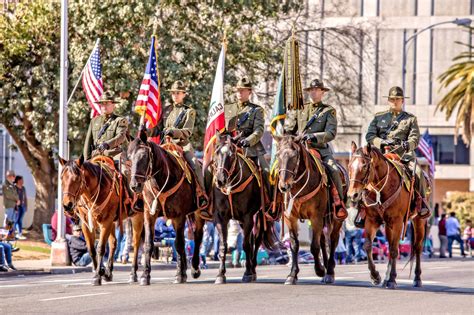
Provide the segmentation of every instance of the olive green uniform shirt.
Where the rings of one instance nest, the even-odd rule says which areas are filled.
[[[420,133],[416,117],[410,113],[402,111],[403,112],[397,113],[389,110],[382,112],[376,113],[374,118],[369,125],[366,137],[367,142],[371,143],[384,152],[380,145],[383,139],[397,139],[401,141],[407,141],[409,145],[409,149],[406,153],[400,145],[394,152],[400,156],[404,161],[413,161],[416,157],[414,150],[418,147],[420,137]]]
[[[106,143],[109,145],[109,149],[104,151],[102,154],[113,158],[125,151],[128,144],[127,138],[128,128],[128,122],[126,118],[113,114],[109,116],[101,115],[96,117],[91,120],[84,145],[84,155],[85,159],[91,159],[93,150],[97,149],[98,144]],[[100,131],[105,124],[109,124],[105,131],[99,136]]]
[[[19,199],[18,193],[15,185],[7,180],[6,180],[2,188],[3,196],[4,208],[12,208],[16,207],[16,204]]]
[[[192,145],[190,141],[193,132],[196,116],[196,111],[192,108],[183,104],[174,104],[165,122],[164,126],[164,130],[173,130],[173,139],[178,145],[182,147],[185,152],[192,150]]]

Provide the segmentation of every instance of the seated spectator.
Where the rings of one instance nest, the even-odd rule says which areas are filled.
[[[72,263],[76,266],[86,266],[88,265],[93,261],[88,251],[86,243],[82,235],[82,231],[80,225],[74,225],[72,235],[65,235],[68,243],[69,252],[72,260]]]
[[[58,211],[56,210],[53,215],[51,219],[52,234],[52,238],[53,242],[55,240],[57,235],[57,231]],[[71,235],[73,234],[72,229],[73,223],[71,219],[67,216],[65,216],[66,220],[66,235]]]
[[[175,247],[175,242],[176,234],[172,224],[171,220],[166,221],[163,217],[159,217],[156,221],[155,226],[155,233],[154,242],[160,242],[166,246],[172,247],[172,262],[176,262],[177,253]]]
[[[16,271],[14,270],[18,270],[13,266],[12,261],[12,245],[6,242],[0,241],[0,272],[5,272],[11,270]]]

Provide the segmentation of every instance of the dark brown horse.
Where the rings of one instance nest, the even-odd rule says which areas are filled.
[[[359,148],[353,141],[352,146],[352,155],[349,165],[350,186],[348,196],[356,203],[365,208],[366,214],[365,228],[366,234],[365,248],[368,256],[368,264],[373,285],[378,285],[381,281],[380,273],[376,270],[372,255],[372,243],[376,233],[381,224],[385,223],[386,236],[389,244],[389,259],[386,276],[383,283],[384,287],[392,289],[396,288],[396,262],[399,255],[399,242],[405,222],[410,214],[410,208],[412,204],[409,191],[403,182],[403,178],[388,159],[376,148],[369,145]],[[413,219],[414,231],[414,239],[412,243],[412,253],[416,258],[415,276],[413,286],[422,287],[420,262],[421,256],[422,244],[425,233],[425,227],[426,219],[422,219],[417,216]]]
[[[198,209],[193,181],[189,182],[181,164],[185,159],[179,158],[155,143],[147,141],[147,136],[144,131],[140,131],[139,136],[130,143],[128,150],[128,156],[132,163],[130,188],[137,193],[143,193],[145,204],[144,220],[145,224],[145,257],[146,261],[144,271],[140,279],[140,285],[150,285],[151,259],[153,248],[155,221],[160,215],[172,220],[176,235],[175,245],[177,253],[177,272],[174,283],[183,283],[187,281],[186,271],[187,267],[184,233],[185,225],[188,218],[195,218],[194,222],[188,221],[191,226],[195,224],[195,248],[192,263],[191,273],[194,278],[198,278],[200,274],[199,264],[200,260],[199,253],[199,248],[202,241],[204,221],[197,215],[191,215]]]
[[[115,235],[115,223],[120,224],[120,220],[126,219],[128,205],[124,204],[125,196],[124,192],[125,188],[120,185],[118,174],[114,169],[113,161],[105,157],[99,158],[97,163],[85,161],[81,155],[80,159],[67,161],[61,158],[59,160],[63,168],[61,175],[63,196],[62,201],[65,212],[72,217],[80,217],[82,224],[82,229],[93,264],[95,273],[93,280],[93,285],[101,285],[102,277],[106,281],[112,281],[113,261],[117,241]],[[138,265],[138,250],[143,223],[143,215],[136,214],[132,219],[134,238],[134,255],[131,280],[136,272]],[[103,257],[105,253],[105,246],[108,239],[109,245],[109,255],[106,268],[103,267]],[[99,240],[96,251],[95,243],[96,231],[98,227],[100,234]]]
[[[292,267],[285,284],[296,284],[299,271],[298,262],[299,243],[298,236],[298,219],[305,219],[310,220],[313,233],[311,244],[311,251],[315,260],[315,274],[323,278],[323,283],[333,283],[335,279],[335,262],[334,255],[339,238],[339,234],[342,223],[336,220],[334,212],[330,210],[329,190],[327,184],[327,178],[322,168],[322,162],[318,165],[306,147],[301,141],[299,136],[286,135],[284,136],[274,136],[278,148],[277,155],[279,174],[278,187],[285,200],[284,222],[289,228],[291,243]],[[327,254],[323,230],[326,225],[329,237],[329,259]],[[324,266],[321,264],[320,255],[321,248]]]
[[[261,185],[264,185],[256,167],[252,160],[244,156],[241,150],[233,143],[233,139],[227,134],[221,134],[217,132],[217,146],[213,158],[213,179],[212,196],[216,226],[219,233],[220,243],[219,253],[220,263],[219,271],[215,283],[220,284],[226,283],[226,270],[225,265],[227,250],[227,228],[230,219],[238,220],[243,230],[243,248],[246,255],[245,271],[241,282],[251,282],[256,281],[257,254],[262,242],[266,248],[272,249],[278,241],[274,232],[274,224],[264,213],[262,205]]]

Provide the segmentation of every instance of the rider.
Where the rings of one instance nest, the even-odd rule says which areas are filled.
[[[242,77],[238,82],[236,88],[237,92],[238,102],[234,108],[234,113],[230,113],[228,129],[237,131],[241,136],[237,144],[245,150],[245,155],[253,160],[256,165],[260,165],[262,171],[263,181],[269,195],[272,196],[272,188],[269,182],[269,166],[264,156],[266,152],[261,141],[264,131],[264,111],[262,107],[251,102],[249,100],[252,93],[252,84],[247,77]]]
[[[310,86],[304,89],[310,96],[311,102],[305,104],[304,109],[300,111],[290,111],[285,122],[285,129],[294,134],[298,131],[300,134],[304,134],[303,139],[313,148],[317,149],[336,188],[339,196],[339,200],[334,200],[334,204],[336,208],[336,218],[343,221],[347,216],[347,211],[345,208],[342,181],[340,171],[334,158],[332,150],[328,143],[335,138],[337,133],[337,125],[336,110],[331,106],[323,103],[322,99],[325,93],[331,89],[324,86],[323,82],[318,79],[311,80]]]
[[[208,211],[208,199],[205,192],[205,187],[200,163],[196,159],[190,137],[192,136],[196,117],[196,110],[183,102],[187,94],[185,86],[183,82],[178,80],[173,83],[170,90],[173,102],[172,108],[164,123],[164,127],[163,131],[164,135],[170,137],[179,145],[183,148],[184,157],[193,170],[196,180],[196,192],[198,196],[199,208],[201,208],[201,215],[209,219],[213,217]]]
[[[397,154],[403,162],[407,163],[412,173],[415,166],[416,156],[414,150],[418,147],[420,135],[417,119],[414,115],[402,110],[405,97],[403,91],[400,87],[396,86],[390,89],[388,99],[390,109],[382,112],[376,113],[374,118],[370,124],[366,136],[366,140],[384,152],[385,147],[390,147],[390,152]],[[415,168],[416,177],[420,184],[421,206],[417,207],[419,216],[424,217],[430,213],[426,199],[427,189],[427,184],[420,166]]]
[[[128,143],[127,137],[128,129],[128,122],[126,118],[115,114],[114,111],[116,102],[111,91],[106,91],[96,103],[100,105],[101,115],[93,118],[90,123],[84,145],[83,153],[86,160],[98,155],[102,155],[110,157],[120,165],[124,165],[126,148]],[[132,208],[139,212],[143,212],[143,202],[139,197]],[[125,185],[127,188],[129,196],[133,196],[133,192],[130,190],[129,185]],[[124,169],[120,171],[126,171]]]

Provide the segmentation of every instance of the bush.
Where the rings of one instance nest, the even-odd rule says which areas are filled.
[[[449,216],[449,213],[454,211],[461,224],[463,228],[467,219],[474,220],[474,192],[448,192],[447,195],[442,204],[447,216]]]

